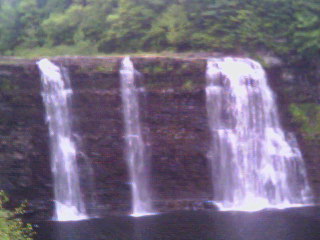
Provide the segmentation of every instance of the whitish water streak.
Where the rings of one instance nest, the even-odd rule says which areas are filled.
[[[148,158],[146,152],[146,146],[143,138],[141,126],[139,104],[138,89],[135,85],[135,76],[137,73],[129,57],[127,57],[122,61],[122,65],[120,70],[121,84],[121,89],[123,108],[125,127],[125,139],[126,145],[125,156],[128,166],[130,176],[132,195],[132,216],[140,216],[152,214],[151,198],[149,184],[149,175]]]
[[[76,159],[77,151],[75,144],[72,138],[70,107],[70,100],[72,93],[69,79],[67,75],[64,75],[62,70],[47,59],[41,59],[37,64],[41,72],[42,88],[43,86],[42,96],[46,111],[46,120],[48,124],[51,149],[51,167],[53,175],[54,183],[55,211],[54,220],[61,221],[72,221],[85,219],[87,218],[81,194],[79,182],[78,168]]]
[[[212,164],[212,170],[215,200],[222,209],[253,211],[265,208],[280,208],[294,206],[298,204],[309,204],[312,200],[311,192],[307,180],[304,162],[294,136],[289,134],[285,134],[280,125],[274,96],[268,85],[264,70],[258,63],[250,59],[229,58],[209,59],[207,65],[207,85],[206,89],[207,101],[207,109],[210,129],[212,136],[212,148],[209,154],[209,158]]]

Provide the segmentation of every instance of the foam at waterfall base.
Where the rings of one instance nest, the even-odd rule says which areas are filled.
[[[136,218],[141,217],[150,216],[157,215],[160,213],[154,212],[138,212],[130,214],[130,216],[134,217],[138,217]]]
[[[80,212],[79,211],[75,206],[69,206],[60,202],[56,201],[57,215],[55,221],[78,221],[85,220],[89,218],[88,216]]]
[[[276,204],[272,204],[266,199],[261,197],[257,197],[252,195],[248,195],[242,202],[234,202],[230,203],[226,202],[217,202],[213,201],[213,203],[217,206],[220,211],[234,211],[251,212],[255,212],[264,210],[269,209],[275,209],[280,210],[290,208],[297,208],[301,207],[314,206],[311,204],[295,204],[285,201],[281,203]]]

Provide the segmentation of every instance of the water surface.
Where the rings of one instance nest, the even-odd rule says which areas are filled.
[[[37,222],[39,227],[37,228],[38,234],[36,240],[125,240],[316,240],[320,239],[320,207],[305,207],[303,208],[281,210],[266,210],[254,213],[242,212],[193,211],[183,211],[136,218],[128,216],[111,216],[99,219],[94,219],[76,222]]]

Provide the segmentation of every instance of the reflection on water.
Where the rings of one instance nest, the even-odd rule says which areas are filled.
[[[86,239],[90,240],[92,235],[93,236],[95,231],[94,230],[92,224],[88,221],[82,221],[80,225],[76,223],[74,225],[72,222],[68,224],[55,224],[52,233],[52,239],[62,240],[67,240]]]
[[[320,207],[308,207],[304,208],[277,210],[271,210],[253,213],[233,212],[198,211],[188,212],[176,212],[158,215],[135,218],[128,216],[110,216],[105,218],[88,220],[77,222],[45,222],[37,223],[39,226],[38,231],[37,240],[294,240],[320,240]]]

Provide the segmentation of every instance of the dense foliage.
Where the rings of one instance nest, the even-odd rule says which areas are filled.
[[[93,54],[98,51],[106,53],[115,52],[160,51],[166,50],[179,51],[199,50],[240,52],[245,51],[269,51],[294,61],[306,58],[312,61],[320,55],[320,2],[316,0],[171,0],[27,0],[0,0],[0,54],[7,55],[22,53],[26,49],[40,48],[47,49],[61,48],[66,50],[68,46],[78,49],[85,54]]]
[[[20,219],[14,217],[16,216],[15,215],[23,213],[24,209],[24,204],[12,211],[5,209],[3,205],[8,202],[8,198],[4,193],[3,191],[0,191],[0,239],[3,240],[31,240],[33,234],[31,225],[27,224],[26,226]]]

